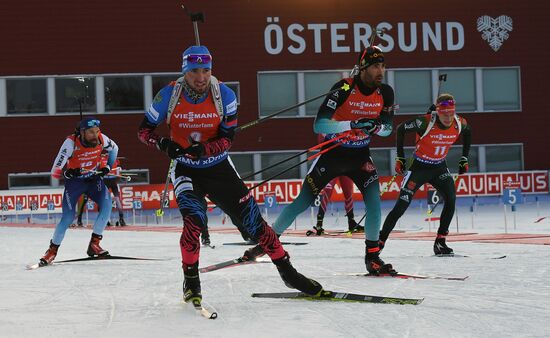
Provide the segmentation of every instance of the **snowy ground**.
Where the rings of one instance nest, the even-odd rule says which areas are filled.
[[[163,261],[107,261],[74,263],[27,271],[25,265],[36,261],[46,249],[52,229],[0,227],[0,277],[0,337],[175,337],[188,336],[229,337],[546,337],[550,335],[550,246],[457,242],[450,245],[459,253],[468,254],[469,258],[432,258],[432,241],[390,240],[383,254],[384,259],[402,272],[456,276],[471,276],[465,281],[376,279],[342,276],[337,273],[364,272],[364,242],[351,239],[282,237],[286,241],[306,241],[308,245],[286,247],[299,271],[316,279],[331,290],[399,297],[425,297],[424,302],[418,306],[255,299],[250,297],[251,292],[287,291],[272,264],[258,264],[220,270],[201,275],[204,301],[219,312],[218,320],[207,320],[197,315],[191,307],[181,303],[182,287],[178,233],[158,232],[106,232],[102,245],[114,254],[167,259]],[[221,245],[242,240],[239,235],[212,233],[214,249],[202,248],[201,267],[240,256],[245,247]],[[474,231],[484,233],[504,233],[503,206],[489,205],[477,210]],[[509,215],[508,232],[550,233],[549,219],[536,223],[537,211],[533,204],[520,207],[515,231]],[[90,234],[90,230],[68,230],[57,259],[84,257]],[[423,213],[412,208],[399,226],[404,229],[421,228],[427,230]],[[460,231],[472,231],[469,209],[465,205],[460,211]],[[343,227],[346,223],[341,214],[334,213],[326,219],[326,227]],[[310,215],[306,213],[297,225],[305,229]],[[210,217],[210,226],[221,227],[219,218]],[[505,259],[490,258],[507,254]],[[548,204],[538,211],[548,210]]]

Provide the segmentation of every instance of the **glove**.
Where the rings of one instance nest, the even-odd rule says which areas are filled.
[[[191,146],[188,147],[183,150],[186,154],[191,156],[191,157],[196,159],[201,157],[205,155],[205,147],[203,143],[195,141],[191,139],[190,138]]]
[[[167,149],[170,142],[171,142],[169,138],[162,137],[157,143],[157,147],[160,151],[165,152],[166,152]]]
[[[99,168],[97,175],[98,176],[100,177],[104,177],[106,175],[110,172],[110,168],[107,164],[107,166]]]
[[[71,179],[77,177],[81,175],[81,168],[72,168],[64,171],[63,176],[67,179]]]
[[[380,127],[380,123],[378,120],[368,119],[362,119],[358,121],[351,121],[350,125],[352,129],[360,129],[364,132],[368,134],[371,134],[377,132]]]
[[[468,158],[464,156],[462,156],[459,161],[458,164],[458,173],[459,175],[463,174],[467,172],[469,168],[468,163]]]
[[[400,157],[396,157],[395,168],[395,172],[400,175],[405,175],[406,171],[407,171],[406,166],[406,158]]]
[[[182,156],[186,154],[183,147],[181,146],[176,142],[172,141],[168,139],[167,142],[166,150],[165,150],[167,154],[171,159],[175,159]]]

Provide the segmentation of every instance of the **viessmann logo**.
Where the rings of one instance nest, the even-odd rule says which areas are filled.
[[[196,119],[209,119],[214,117],[218,118],[218,114],[216,113],[198,113],[191,112],[187,113],[180,113],[174,114],[175,117],[179,119],[185,119],[189,121],[189,122],[193,122]]]
[[[452,139],[456,136],[450,135],[436,134],[438,135],[430,135],[432,139],[436,139],[440,140],[447,139]]]
[[[379,102],[375,103],[371,103],[362,101],[358,102],[352,101],[348,101],[349,105],[360,109],[368,108],[372,108],[381,107],[381,103]]]

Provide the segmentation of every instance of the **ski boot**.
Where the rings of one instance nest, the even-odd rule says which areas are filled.
[[[258,245],[246,250],[241,258],[246,261],[252,261],[264,255],[265,253],[262,247],[258,244]]]
[[[322,222],[317,222],[317,224],[313,226],[313,230],[315,230],[315,236],[320,236],[324,234],[325,233],[325,229],[323,229],[323,222],[321,221]]]
[[[386,274],[396,274],[398,271],[394,270],[391,264],[386,264],[379,256],[380,252],[379,243],[374,241],[366,241],[367,245],[366,250],[365,260],[366,268],[369,273],[373,275]]]
[[[122,227],[126,226],[127,225],[123,217],[120,217],[118,223],[117,221],[117,225],[118,225]]]
[[[348,231],[351,233],[357,232],[358,233],[364,233],[364,227],[359,224],[352,218],[348,218]]]
[[[87,251],[88,256],[92,257],[95,256],[105,256],[109,255],[109,252],[100,247],[100,240],[101,242],[103,236],[92,233],[91,238]]]
[[[190,302],[194,305],[201,305],[202,297],[200,283],[200,279],[198,269],[198,261],[194,265],[187,265],[183,264],[184,279],[183,284],[183,292],[184,302]]]
[[[56,257],[59,246],[50,241],[50,245],[48,249],[45,253],[43,257],[39,259],[39,266],[45,266],[51,264],[55,258]]]
[[[323,290],[322,285],[316,281],[312,279],[308,278],[296,271],[290,262],[288,253],[285,252],[285,254],[283,257],[273,261],[277,268],[282,279],[287,287],[296,289],[309,295],[320,295]]]
[[[79,217],[77,221],[77,226],[80,227],[84,227],[82,220],[83,219]]]
[[[434,254],[437,255],[447,255],[451,256],[454,255],[453,249],[447,246],[446,241],[446,235],[444,235],[438,234],[434,243],[433,250],[434,248]]]
[[[385,245],[385,241],[380,240],[378,241],[379,245],[379,250],[380,252],[384,249]]]

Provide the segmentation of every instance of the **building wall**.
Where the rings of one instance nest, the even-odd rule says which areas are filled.
[[[214,57],[213,73],[222,80],[241,82],[240,124],[258,118],[257,72],[272,70],[350,69],[356,61],[354,24],[383,25],[390,27],[382,46],[388,47],[387,37],[394,39],[394,48],[386,54],[388,68],[475,67],[517,66],[521,68],[522,112],[465,113],[473,128],[473,143],[524,143],[525,169],[550,169],[550,156],[544,156],[548,142],[544,132],[550,120],[545,109],[550,53],[543,42],[549,35],[550,27],[545,21],[550,6],[546,2],[456,1],[437,2],[375,1],[234,1],[186,1],[191,10],[205,12],[206,23],[199,24],[201,42],[209,47]],[[181,52],[194,41],[192,24],[177,2],[136,0],[98,1],[65,0],[16,2],[11,0],[3,3],[0,15],[0,76],[156,72],[172,72],[181,69]],[[74,116],[0,117],[2,139],[0,173],[0,188],[7,188],[7,172],[49,171],[56,153],[65,136],[71,133],[77,121]],[[234,149],[238,151],[304,149],[316,143],[312,131],[312,118],[294,119],[277,119],[246,130],[237,136]],[[126,167],[151,169],[152,183],[163,182],[169,161],[161,154],[139,143],[135,132],[142,118],[141,114],[106,115],[101,117],[104,132],[120,144]],[[495,18],[504,14],[513,18],[513,29],[498,51],[491,49],[476,28],[476,19],[484,14]],[[408,28],[412,22],[417,24],[417,48],[409,52],[399,49],[399,22]],[[280,53],[270,54],[266,48],[265,29],[271,24],[282,28],[283,47]],[[435,50],[432,43],[424,51],[422,25],[436,26],[439,21],[442,26],[441,50]],[[448,48],[448,43],[459,44],[457,32],[448,40],[446,26],[462,26],[464,34],[463,45],[458,49]],[[377,139],[372,146],[391,146],[395,141],[391,138]],[[312,24],[326,24],[327,28],[320,31],[320,39],[316,40]],[[289,26],[304,40],[290,41],[288,32]],[[334,33],[343,35],[340,41],[331,38],[331,28],[341,28]],[[403,41],[410,42],[409,29]],[[408,117],[397,116],[396,124]],[[334,25],[348,23],[347,29]],[[338,50],[350,46],[349,53]],[[281,131],[293,137],[281,137]]]

